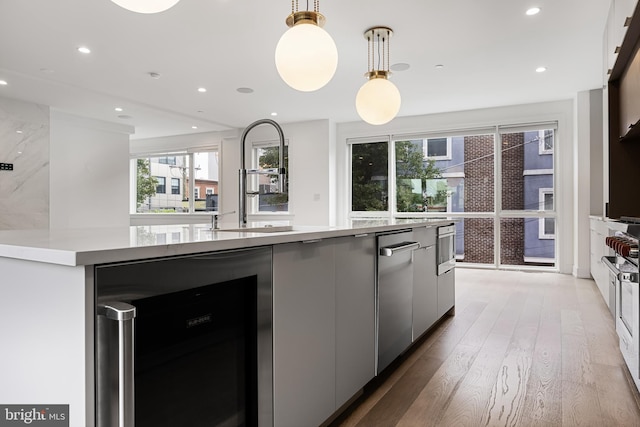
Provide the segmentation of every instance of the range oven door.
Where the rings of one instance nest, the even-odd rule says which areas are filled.
[[[639,274],[621,272],[619,275],[616,306],[616,331],[619,337],[621,352],[637,387],[640,389],[640,316],[639,312],[640,308],[640,296],[639,285],[637,279]]]
[[[455,225],[438,227],[437,232],[438,241],[437,244],[437,274],[441,275],[454,268],[455,266]]]

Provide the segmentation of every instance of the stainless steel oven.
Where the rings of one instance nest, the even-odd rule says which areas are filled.
[[[616,231],[614,235],[606,238],[606,244],[615,251],[616,256],[606,256],[601,258],[611,271],[616,285],[615,296],[615,326],[619,339],[620,350],[637,388],[640,390],[640,301],[638,255],[638,238],[640,234],[640,227],[635,226],[639,224],[633,224],[621,228],[627,231]]]
[[[455,225],[450,225],[446,226],[442,226],[437,228],[437,271],[438,275],[442,275],[455,267]]]
[[[96,423],[98,427],[153,427],[233,425],[238,426],[273,426],[272,332],[272,253],[270,248],[251,249],[106,265],[96,267]]]

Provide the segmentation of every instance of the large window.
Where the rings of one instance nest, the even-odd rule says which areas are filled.
[[[217,149],[191,150],[181,153],[164,153],[137,157],[132,160],[132,164],[135,168],[136,192],[135,213],[182,213],[212,211],[216,211],[218,207],[219,169],[219,158]]]
[[[374,211],[383,212],[389,210],[389,178],[388,141],[353,143],[351,147],[351,177],[351,208],[352,212],[363,211]]]
[[[279,155],[280,149],[278,141],[272,141],[272,142],[258,143],[253,143],[253,167],[262,170],[274,170],[274,173],[261,173],[248,176],[248,192],[257,192],[248,203],[253,213],[282,212],[289,212],[289,199],[287,190],[289,186],[289,179],[288,145],[285,145],[284,160],[284,167],[286,171],[285,192],[278,192],[280,177],[276,170],[279,168]]]
[[[492,264],[496,266],[555,266],[556,215],[554,203],[554,169],[555,123],[524,126],[495,127],[438,134],[393,135],[388,139],[350,140],[351,160],[351,217],[361,221],[367,217],[448,217],[456,219],[456,257],[460,262],[476,264]]]

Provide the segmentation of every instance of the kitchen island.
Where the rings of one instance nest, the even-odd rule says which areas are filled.
[[[70,426],[94,426],[96,417],[96,306],[98,299],[96,272],[99,268],[130,263],[147,263],[210,254],[264,249],[272,253],[273,275],[273,407],[267,423],[260,417],[260,425],[294,425],[303,419],[306,425],[318,425],[337,410],[375,374],[375,291],[375,235],[382,233],[452,224],[449,219],[415,220],[405,219],[391,223],[363,220],[344,227],[293,227],[246,231],[210,230],[210,224],[175,226],[155,226],[55,231],[0,231],[0,339],[4,343],[0,358],[0,404],[41,405],[69,405]],[[351,309],[359,306],[364,309],[360,321],[367,320],[368,332],[364,350],[369,360],[361,361],[367,371],[358,377],[353,367],[359,360],[353,352],[363,348],[353,337],[363,338],[354,325],[359,325]],[[367,304],[347,285],[359,279],[365,284]],[[308,372],[304,381],[318,381],[301,390],[299,372]],[[302,274],[309,278],[299,287],[295,286]],[[307,344],[295,341],[301,337],[312,337]],[[301,359],[313,353],[316,363]],[[289,399],[300,395],[298,405]],[[304,325],[317,329],[305,332]]]

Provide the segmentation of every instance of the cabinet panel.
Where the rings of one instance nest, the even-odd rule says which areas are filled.
[[[276,245],[273,251],[274,320],[273,324],[274,344],[274,425],[285,427],[318,426],[335,411],[335,302],[334,247],[330,240],[312,243],[296,243]]]
[[[613,0],[614,16],[613,21],[615,42],[616,46],[621,46],[624,40],[628,26],[628,21],[633,15],[637,1],[635,0]]]
[[[418,338],[430,327],[438,320],[438,292],[437,277],[436,254],[436,227],[414,228],[414,240],[420,242],[421,246],[419,250],[414,251],[413,262],[414,275],[413,290],[413,315],[412,340],[414,341]]]
[[[455,283],[454,276],[455,268],[437,277],[438,279],[438,319],[454,306],[455,302]]]
[[[332,239],[335,243],[336,316],[336,410],[344,404],[370,380],[375,376],[375,271],[376,245],[374,235],[358,237],[349,237]]]

